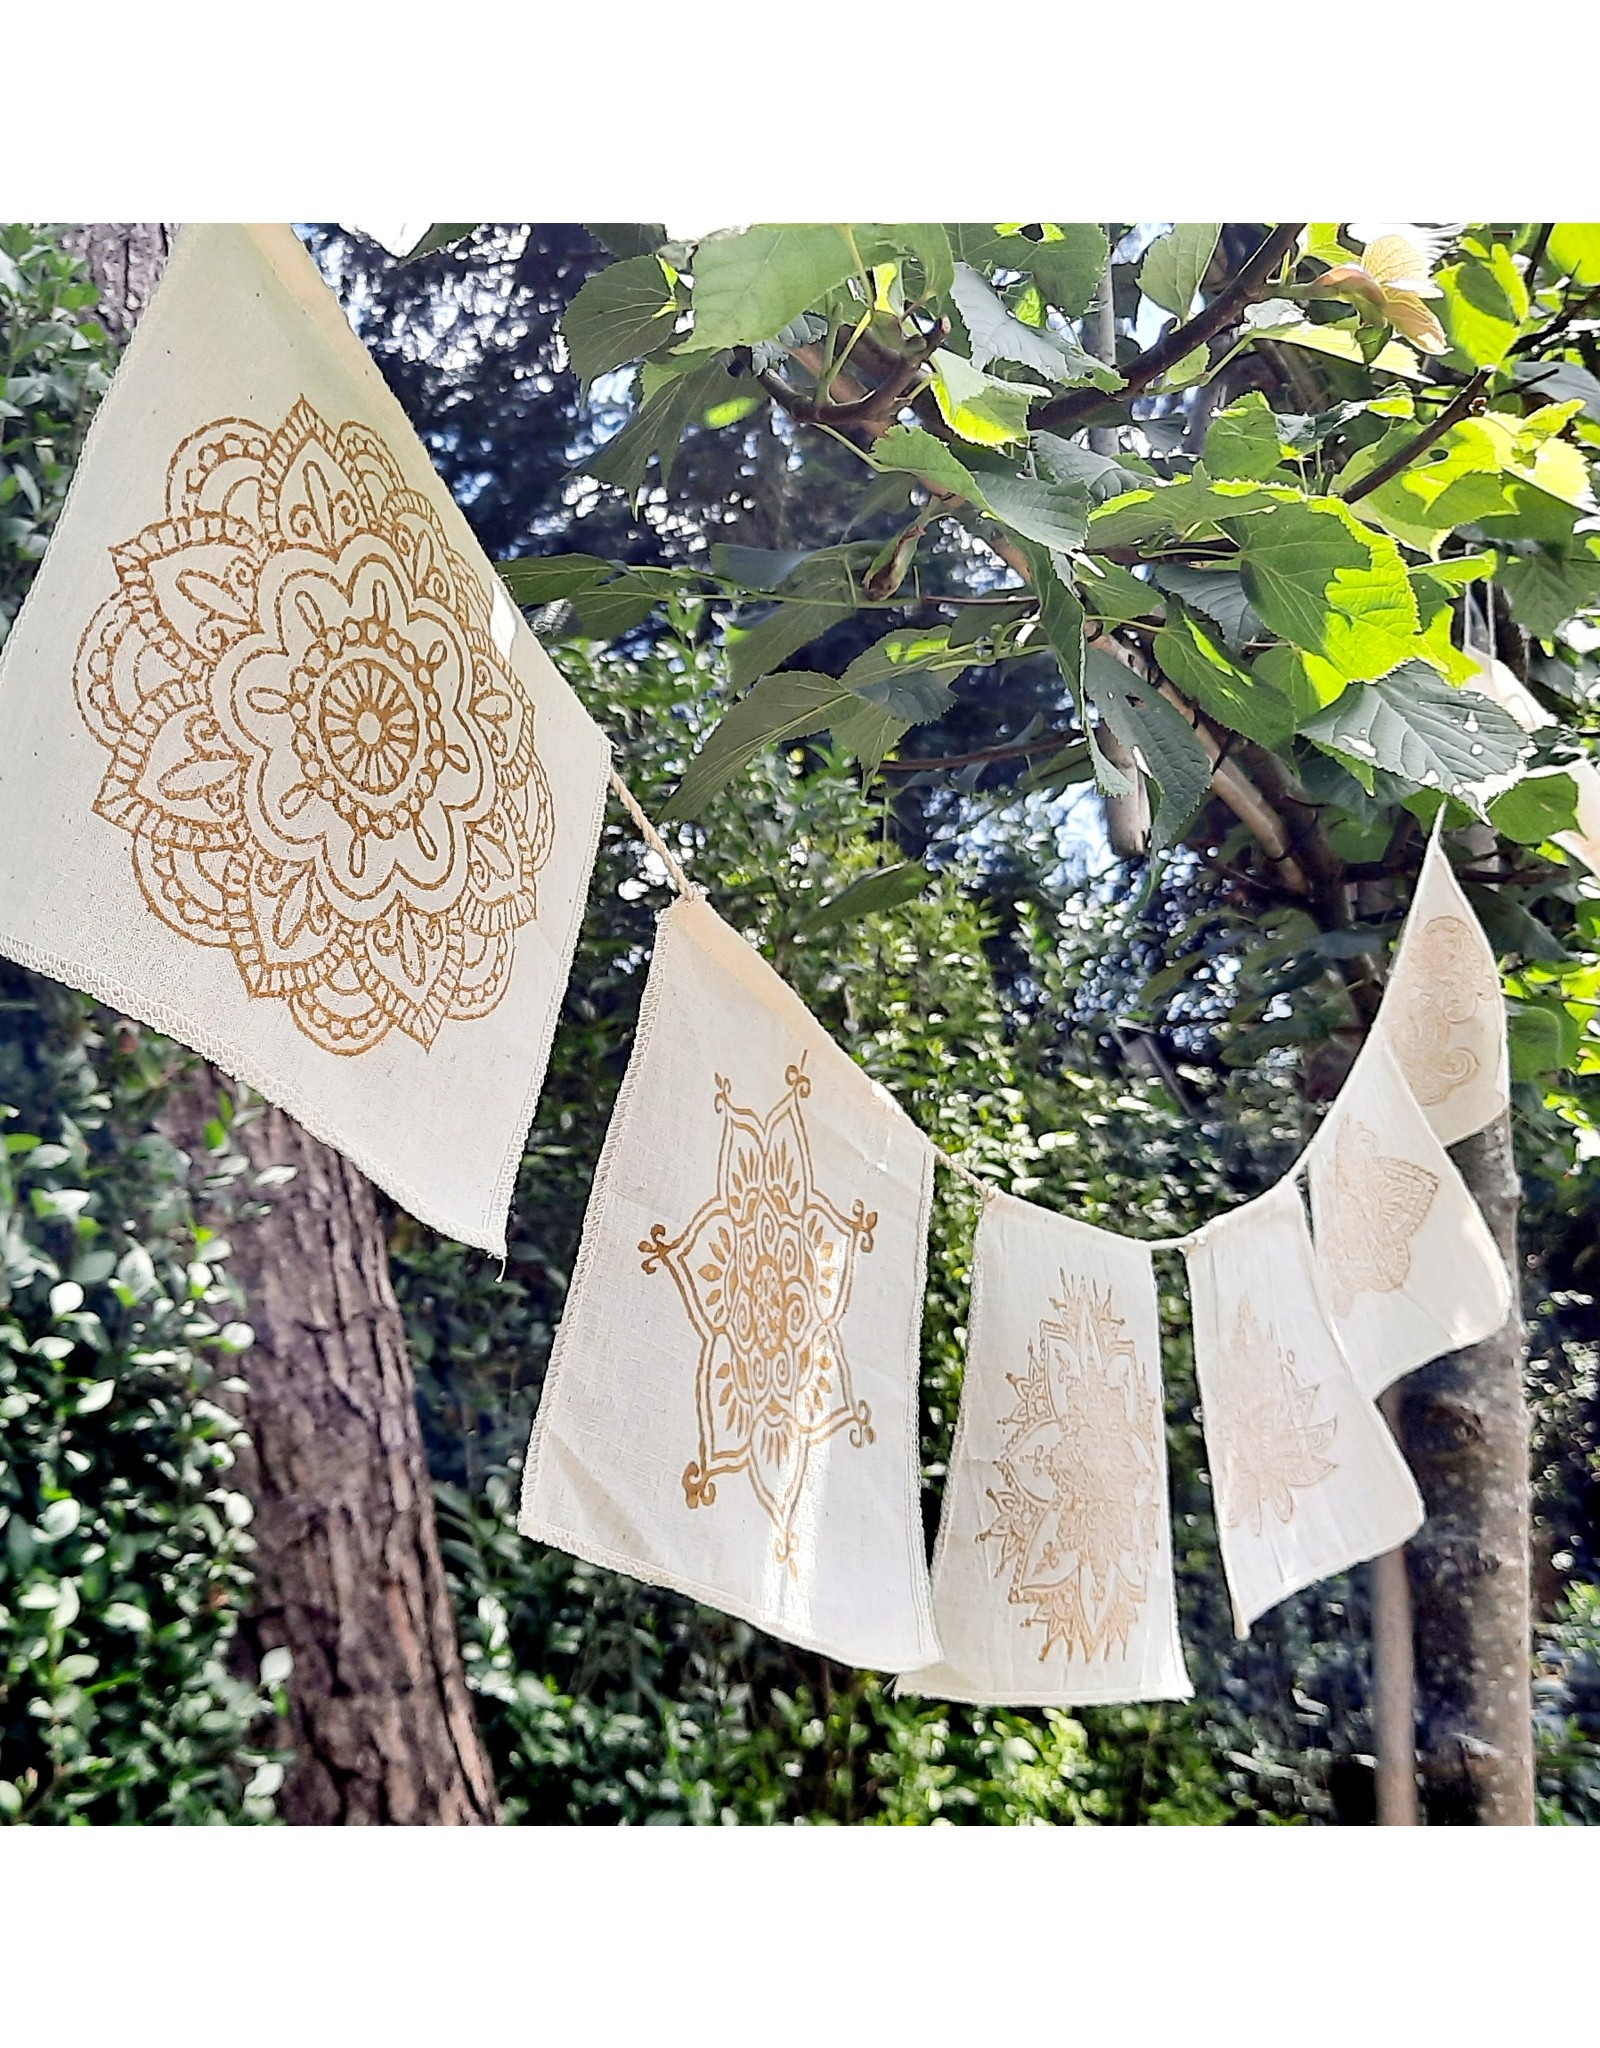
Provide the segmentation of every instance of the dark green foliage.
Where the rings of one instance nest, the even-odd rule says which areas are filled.
[[[173,1054],[162,1044],[119,1058],[82,997],[0,968],[0,1359],[0,1819],[11,1821],[269,1821],[281,1766],[269,1753],[273,1703],[232,1665],[235,1634],[249,1594],[250,1504],[231,1476],[244,1438],[227,1400],[239,1387],[233,1360],[251,1341],[223,1278],[228,1245],[192,1224],[185,1158],[148,1128],[152,1079],[165,1079]]]
[[[45,233],[23,224],[0,225],[0,644],[4,641],[65,496],[88,417],[109,379],[109,350],[100,325],[84,315],[97,296],[81,265]]]

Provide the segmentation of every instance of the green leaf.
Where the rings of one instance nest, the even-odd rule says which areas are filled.
[[[589,278],[573,298],[560,324],[572,364],[585,388],[593,384],[596,378],[651,352],[671,340],[680,303],[669,279],[655,255],[643,255],[613,264]]]
[[[884,471],[905,471],[920,478],[936,491],[965,498],[984,509],[986,501],[975,477],[941,441],[921,427],[899,426],[889,429],[873,445],[869,456],[875,467]]]
[[[951,225],[947,231],[956,257],[976,270],[1008,270],[1033,277],[1043,298],[1069,317],[1075,318],[1086,309],[1104,272],[1109,253],[1104,232],[1093,223],[1044,224],[1038,237],[999,227],[970,224]]]
[[[856,254],[843,228],[836,225],[765,225],[711,235],[696,247],[693,262],[694,338],[699,348],[721,349],[770,339],[856,272]]]
[[[1159,848],[1174,843],[1207,795],[1212,772],[1212,762],[1188,721],[1160,692],[1102,649],[1091,646],[1085,650],[1084,689],[1142,768],[1157,784],[1160,798],[1152,822],[1152,846]]]
[[[784,600],[767,617],[750,627],[737,626],[726,629],[725,644],[731,683],[741,692],[762,675],[778,668],[795,652],[858,609],[860,599],[854,571],[859,560],[872,554],[870,546],[828,548],[798,557],[762,556],[757,585],[781,568],[775,580],[783,586]],[[713,564],[722,573],[738,575],[736,564],[753,551],[713,547]]]
[[[1129,490],[1096,506],[1091,521],[1089,544],[1094,549],[1134,546],[1153,540],[1193,534],[1198,530],[1215,528],[1219,521],[1279,510],[1283,500],[1244,482],[1213,485],[1201,480],[1190,479]]]
[[[974,367],[982,371],[992,360],[1005,360],[1047,376],[1055,383],[1067,386],[1090,384],[1106,390],[1119,389],[1123,380],[1107,365],[1090,356],[1068,337],[1031,327],[1012,316],[987,282],[969,265],[957,263],[952,295],[968,331]]]
[[[1553,838],[1557,833],[1576,829],[1578,822],[1578,788],[1571,774],[1557,773],[1528,775],[1488,805],[1489,819],[1500,836],[1519,844],[1534,845]]]
[[[1266,630],[1245,594],[1242,578],[1237,572],[1224,568],[1206,569],[1175,563],[1158,563],[1152,571],[1154,583],[1163,591],[1182,600],[1184,606],[1208,620],[1229,652],[1237,657],[1251,641],[1267,638]]]
[[[1111,626],[1163,616],[1161,592],[1154,583],[1142,579],[1120,564],[1091,557],[1080,568],[1079,594],[1089,612],[1104,623]]]
[[[1028,243],[1034,253],[1023,267],[1033,278],[1045,300],[1070,318],[1075,318],[1087,308],[1104,273],[1109,253],[1105,233],[1095,224],[1069,223],[1048,225],[1043,239],[1033,243],[1027,236],[1017,238]]]
[[[1282,459],[1279,430],[1273,410],[1259,391],[1252,391],[1213,417],[1204,445],[1205,468],[1213,478],[1259,480],[1277,469]]]
[[[659,462],[663,486],[669,484],[682,436],[689,426],[698,422],[710,406],[732,388],[725,360],[720,354],[677,375],[646,398],[631,421],[584,465],[590,475],[627,492],[636,500],[652,460]]]
[[[1026,440],[1029,409],[1034,398],[1050,396],[1046,387],[987,377],[964,358],[944,350],[936,350],[930,361],[935,374],[932,390],[942,417],[955,433],[974,444],[998,447]]]
[[[1088,531],[1090,506],[1087,486],[1081,483],[1059,484],[1038,479],[985,472],[982,479],[983,498],[993,515],[1016,533],[1054,552],[1069,553],[1083,547]]]
[[[1097,785],[1109,797],[1122,797],[1131,794],[1136,784],[1105,755],[1088,713],[1083,681],[1085,660],[1084,609],[1071,584],[1047,549],[1031,545],[1026,548],[1032,582],[1040,602],[1040,621],[1081,719]]]
[[[888,633],[852,661],[839,680],[840,686],[883,708],[908,726],[940,716],[954,700],[945,677],[972,665],[969,651],[950,648],[948,628],[930,632],[907,630]]]
[[[763,676],[779,668],[791,656],[855,610],[855,605],[805,599],[785,600],[775,611],[750,628],[728,628],[725,637],[729,680],[735,690],[742,692]]]
[[[1587,289],[1600,285],[1600,223],[1567,223],[1554,226],[1547,245],[1549,262],[1558,270],[1566,273],[1575,285]]]
[[[1547,1075],[1569,1068],[1577,1056],[1582,1039],[1579,1023],[1564,1006],[1556,1004],[1514,1006],[1508,1016],[1508,1040],[1511,1078],[1516,1081],[1535,1082]]]
[[[854,230],[857,247],[865,263],[873,267],[885,262],[909,258],[919,275],[908,280],[902,260],[902,283],[906,285],[909,301],[946,297],[953,281],[953,259],[949,235],[942,224],[927,224],[880,224],[856,226]]]
[[[497,570],[509,594],[520,605],[533,607],[551,604],[612,579],[619,565],[591,554],[573,553],[557,556],[520,558],[497,563]]]
[[[1440,270],[1437,281],[1443,293],[1441,320],[1453,345],[1477,367],[1497,367],[1504,362],[1528,312],[1528,292],[1506,246],[1497,243],[1488,261],[1469,258]]]
[[[842,700],[830,721],[829,728],[837,744],[858,758],[868,779],[876,773],[884,758],[908,730],[908,722],[899,719],[886,709],[864,697],[851,696]]]
[[[1169,623],[1155,636],[1154,653],[1159,667],[1176,688],[1212,718],[1269,748],[1281,747],[1296,727],[1293,708],[1282,694],[1237,668],[1185,613],[1180,600],[1169,608]]]
[[[1585,548],[1571,552],[1561,549],[1538,548],[1507,561],[1500,577],[1519,625],[1538,638],[1552,640],[1567,621],[1579,613],[1600,607],[1600,559]]]
[[[710,798],[732,781],[768,745],[812,735],[827,728],[835,714],[853,695],[835,678],[821,674],[797,671],[767,675],[725,713],[706,738],[662,814],[664,821],[674,822],[695,817]]]
[[[843,891],[807,912],[794,926],[797,936],[808,936],[839,923],[892,910],[922,893],[928,879],[928,872],[920,863],[902,862],[856,878]]]
[[[1187,318],[1219,239],[1221,224],[1176,224],[1148,248],[1139,273],[1139,285],[1145,296],[1182,320]]]
[[[1394,540],[1365,526],[1337,500],[1321,499],[1304,504],[1285,503],[1268,518],[1254,518],[1232,529],[1241,546],[1240,569],[1246,595],[1267,627],[1308,654],[1324,658],[1339,676],[1354,682],[1378,677],[1415,655],[1420,622],[1416,600]]]
[[[1414,788],[1441,789],[1482,812],[1477,785],[1515,770],[1526,743],[1525,736],[1509,715],[1478,693],[1455,690],[1424,665],[1410,661],[1391,674],[1346,692],[1331,706],[1302,729],[1306,737],[1358,763],[1397,775]]]
[[[1129,462],[1097,453],[1084,445],[1041,430],[1030,436],[1030,450],[1041,472],[1056,482],[1082,482],[1088,487],[1092,503],[1097,505],[1126,492],[1148,489],[1153,481],[1148,472]]]
[[[622,259],[652,255],[669,240],[664,224],[613,224],[601,225],[585,223],[585,230],[613,256]]]

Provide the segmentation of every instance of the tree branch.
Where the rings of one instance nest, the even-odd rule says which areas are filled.
[[[1114,394],[1092,389],[1075,391],[1043,409],[1033,424],[1053,432],[1075,425],[1107,403],[1135,398],[1201,344],[1207,342],[1228,325],[1247,303],[1258,297],[1279,263],[1294,249],[1304,223],[1286,223],[1275,229],[1221,291],[1190,320],[1175,327],[1161,340],[1126,367],[1123,388]]]
[[[1386,460],[1341,494],[1345,503],[1353,503],[1378,489],[1401,472],[1465,417],[1485,410],[1489,371],[1480,369],[1428,426]]]

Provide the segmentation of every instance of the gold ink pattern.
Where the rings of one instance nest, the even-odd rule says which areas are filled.
[[[1498,984],[1483,957],[1481,940],[1465,919],[1447,914],[1428,920],[1406,958],[1404,981],[1392,994],[1403,998],[1395,1019],[1393,1044],[1398,1061],[1420,1105],[1435,1107],[1478,1074],[1481,1061],[1472,1047],[1454,1041],[1458,1028],[1472,1020],[1480,1004],[1498,998]]]
[[[1225,1369],[1223,1398],[1213,1402],[1216,1439],[1221,1443],[1217,1491],[1219,1517],[1226,1528],[1248,1522],[1252,1535],[1261,1536],[1269,1510],[1284,1525],[1293,1520],[1298,1494],[1337,1471],[1337,1462],[1324,1456],[1337,1433],[1337,1418],[1317,1419],[1315,1413],[1321,1389],[1297,1376],[1293,1352],[1283,1351],[1273,1324],[1262,1325],[1249,1298],[1239,1303],[1233,1334],[1233,1357]]]
[[[785,1092],[765,1117],[733,1103],[731,1082],[717,1075],[714,1107],[721,1121],[716,1191],[675,1238],[658,1222],[639,1246],[645,1272],[668,1271],[701,1344],[696,1377],[699,1448],[681,1481],[690,1510],[715,1504],[718,1477],[744,1472],[775,1528],[774,1556],[793,1573],[798,1571],[796,1521],[813,1449],[843,1429],[857,1449],[875,1440],[870,1408],[854,1396],[842,1333],[858,1257],[871,1252],[879,1216],[858,1200],[847,1215],[817,1188],[802,1107],[813,1087],[802,1061],[785,1069]]]
[[[301,1033],[332,1054],[362,1054],[395,1028],[426,1048],[446,1021],[483,1017],[498,1005],[510,980],[517,931],[537,916],[536,880],[554,841],[552,794],[534,749],[533,706],[490,634],[490,593],[450,542],[430,498],[409,487],[379,437],[353,421],[333,428],[302,397],[276,430],[239,417],[210,422],[179,446],[168,469],[167,516],[110,551],[118,587],[87,627],[74,674],[81,715],[110,756],[93,809],[131,835],[134,873],[149,908],[182,937],[231,952],[250,995],[284,1001]]]
[[[1413,1240],[1429,1214],[1439,1186],[1438,1176],[1414,1162],[1380,1152],[1375,1131],[1349,1117],[1337,1127],[1330,1166],[1319,1181],[1317,1249],[1336,1315],[1348,1316],[1359,1294],[1393,1292],[1404,1286],[1411,1273]]]
[[[1008,1602],[1031,1609],[1021,1626],[1043,1628],[1040,1662],[1059,1644],[1066,1659],[1106,1657],[1117,1647],[1124,1655],[1148,1593],[1164,1504],[1161,1497],[1161,1413],[1123,1319],[1116,1315],[1111,1292],[1062,1273],[1061,1291],[1029,1347],[1026,1373],[1007,1375],[1016,1404],[999,1422],[1006,1435],[989,1496],[996,1514],[975,1540],[995,1547],[994,1569],[1009,1573]]]

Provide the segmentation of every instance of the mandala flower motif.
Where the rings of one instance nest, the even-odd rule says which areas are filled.
[[[858,1255],[871,1252],[878,1218],[858,1200],[848,1216],[817,1189],[801,1105],[812,1090],[803,1062],[786,1070],[786,1092],[764,1117],[732,1103],[731,1083],[717,1076],[714,1108],[722,1121],[716,1191],[675,1239],[660,1222],[640,1244],[645,1272],[668,1271],[701,1343],[696,1384],[700,1452],[682,1474],[689,1508],[714,1505],[717,1477],[747,1471],[754,1492],[776,1527],[775,1557],[796,1571],[795,1520],[813,1447],[845,1428],[856,1448],[873,1440],[870,1408],[854,1398],[841,1335]]]
[[[1392,1292],[1404,1286],[1411,1273],[1413,1240],[1425,1221],[1439,1187],[1439,1176],[1412,1161],[1380,1152],[1376,1132],[1351,1118],[1344,1118],[1336,1131],[1330,1168],[1319,1181],[1317,1248],[1336,1314],[1347,1317],[1360,1293]]]
[[[1043,1627],[1042,1662],[1058,1642],[1067,1658],[1109,1657],[1115,1644],[1124,1653],[1148,1594],[1162,1511],[1159,1405],[1108,1291],[1062,1274],[1062,1297],[1051,1300],[1056,1315],[1042,1320],[1023,1375],[1007,1374],[1017,1405],[999,1421],[1007,1439],[995,1466],[998,1484],[987,1491],[996,1516],[975,1540],[995,1546],[996,1569],[1010,1574],[1008,1601],[1032,1609],[1022,1625]]]
[[[1392,1047],[1417,1100],[1423,1107],[1435,1107],[1477,1075],[1481,1062],[1474,1048],[1457,1040],[1458,1029],[1472,1021],[1481,1003],[1496,1000],[1499,986],[1483,957],[1482,940],[1463,918],[1448,915],[1433,918],[1422,928],[1406,963],[1406,974],[1388,999],[1396,1004]]]
[[[1224,1527],[1248,1523],[1253,1535],[1261,1537],[1269,1510],[1284,1525],[1293,1519],[1299,1494],[1337,1470],[1337,1462],[1323,1456],[1337,1434],[1338,1418],[1318,1419],[1315,1413],[1321,1388],[1301,1381],[1294,1369],[1294,1353],[1282,1351],[1275,1328],[1261,1325],[1248,1298],[1237,1309],[1225,1394],[1211,1405],[1222,1408],[1215,1437],[1224,1445],[1217,1476],[1218,1511]]]
[[[151,910],[182,936],[231,951],[250,994],[285,1001],[298,1028],[330,1053],[359,1054],[397,1028],[426,1048],[446,1021],[487,1015],[509,982],[517,930],[537,916],[536,878],[553,842],[552,796],[534,749],[532,705],[491,636],[489,593],[449,541],[431,500],[409,487],[378,437],[355,422],[332,428],[302,398],[275,431],[243,418],[215,421],[187,439],[169,465],[166,516],[111,551],[118,586],[84,632],[75,675],[80,712],[110,755],[94,809],[132,837],[134,873]]]

